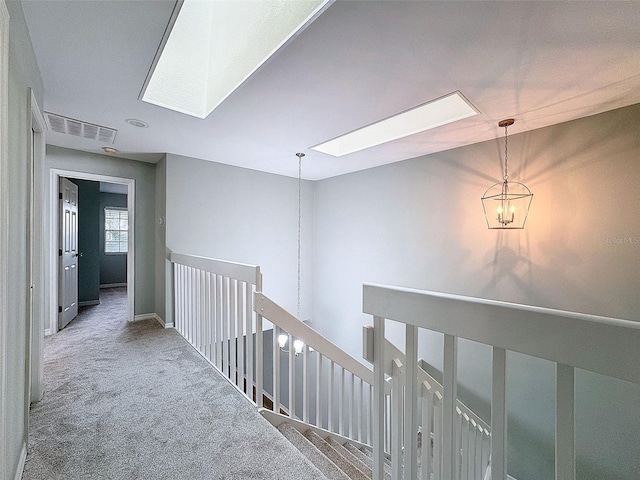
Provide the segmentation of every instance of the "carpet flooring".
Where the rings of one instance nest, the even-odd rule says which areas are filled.
[[[257,412],[255,407],[233,387],[212,367],[173,329],[164,329],[155,321],[126,322],[126,293],[124,289],[106,289],[101,292],[101,305],[86,308],[62,331],[45,339],[45,357],[44,362],[45,398],[31,408],[29,450],[23,476],[23,480],[64,479],[110,480],[123,479],[320,479],[325,478],[312,464]]]

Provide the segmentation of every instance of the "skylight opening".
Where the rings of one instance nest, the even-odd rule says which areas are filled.
[[[451,123],[473,116],[479,113],[464,97],[461,93],[456,91],[452,93],[388,118],[310,148],[317,151],[337,157],[349,154]]]
[[[140,100],[199,118],[205,118],[269,58],[290,39],[307,26],[330,4],[332,0],[270,0],[216,1],[184,0],[169,33],[163,40],[162,51],[155,61],[142,93]]]

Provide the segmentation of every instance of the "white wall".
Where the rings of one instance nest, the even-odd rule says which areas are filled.
[[[361,354],[361,326],[373,322],[361,313],[362,282],[374,282],[495,299],[640,321],[640,161],[640,105],[509,137],[510,178],[525,182],[534,192],[533,206],[525,231],[488,231],[480,199],[486,189],[501,178],[502,139],[475,145],[316,182],[316,229],[314,263],[314,316],[316,327],[355,356]],[[638,447],[640,387],[581,373],[577,378],[578,478],[602,478],[637,479],[640,474]],[[509,356],[510,442],[510,473],[520,480],[553,478],[554,365],[515,354]],[[460,342],[460,381],[467,400],[488,418],[490,350],[482,346]],[[441,348],[436,335],[422,335],[420,342],[423,357],[437,368],[441,368]]]
[[[155,165],[152,164],[74,150],[48,145],[46,153],[46,166],[45,175],[47,179],[45,190],[45,198],[50,199],[49,186],[50,169],[58,169],[131,179],[135,179],[135,243],[135,314],[147,314],[155,312],[155,292],[156,286],[155,267],[156,261],[155,257],[156,227]],[[47,205],[47,219],[51,213],[51,205]],[[45,239],[49,237],[48,226]]]
[[[292,313],[296,314],[297,296],[297,252],[298,184],[297,179],[180,156],[168,154],[166,170],[167,185],[166,230],[166,244],[168,249],[175,252],[205,256],[261,266],[265,293]],[[312,182],[303,181],[303,212],[302,237],[303,235],[301,317],[308,320],[312,315],[312,272],[314,188]],[[293,155],[292,162],[298,162]]]
[[[4,384],[0,406],[2,417],[0,426],[3,430],[0,435],[0,478],[14,478],[26,449],[25,417],[28,400],[25,395],[26,376],[25,371],[27,336],[27,267],[26,263],[27,241],[25,228],[27,224],[28,138],[27,134],[31,119],[27,101],[30,87],[33,88],[38,103],[42,105],[43,87],[20,3],[6,2],[10,17],[8,105],[9,156],[6,174],[8,220],[0,227],[10,233],[6,262],[7,268],[6,277],[9,281],[1,287],[7,289],[7,318],[0,318],[6,335],[5,352],[0,352],[1,366],[0,379]]]

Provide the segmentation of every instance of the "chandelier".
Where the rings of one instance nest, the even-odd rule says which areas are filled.
[[[504,173],[502,182],[496,183],[487,189],[482,198],[483,207],[488,229],[523,229],[529,212],[533,195],[527,186],[521,183],[509,181],[508,170],[508,127],[514,124],[515,119],[505,119],[498,123],[498,127],[504,127],[505,137]]]

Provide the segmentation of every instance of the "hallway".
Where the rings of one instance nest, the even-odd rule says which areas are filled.
[[[255,407],[222,377],[173,329],[164,329],[154,321],[148,320],[130,323],[126,321],[126,290],[122,288],[101,290],[101,305],[85,308],[62,332],[46,338],[44,361],[45,398],[31,409],[29,451],[23,475],[24,480],[65,479],[283,479],[293,478],[320,479],[324,477],[256,411]]]

